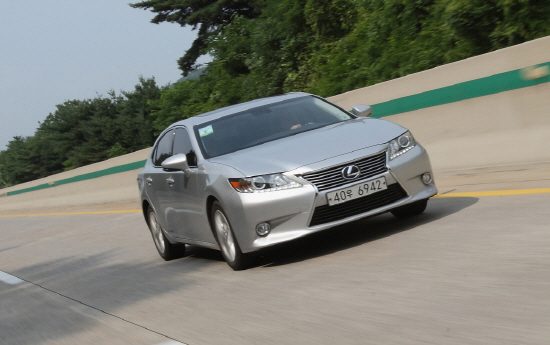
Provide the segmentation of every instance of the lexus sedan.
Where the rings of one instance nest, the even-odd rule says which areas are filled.
[[[305,93],[290,93],[284,95],[260,99],[220,109],[174,123],[160,134],[143,169],[137,176],[143,212],[160,256],[166,260],[183,257],[186,243],[220,250],[227,264],[236,271],[246,268],[252,252],[363,218],[387,212],[401,218],[417,215],[425,210],[429,198],[437,193],[428,154],[407,129],[388,121],[371,118],[372,108],[366,105],[357,105],[349,112],[320,97]]]

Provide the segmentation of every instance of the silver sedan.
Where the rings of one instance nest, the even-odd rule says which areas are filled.
[[[246,268],[252,252],[329,228],[388,211],[401,218],[417,215],[425,210],[428,199],[437,193],[428,154],[407,129],[388,121],[367,117],[373,112],[369,106],[358,105],[350,113],[320,97],[304,93],[290,93],[285,95],[261,99],[224,108],[180,121],[171,125],[158,137],[143,170],[139,172],[138,181],[143,211],[157,249],[162,258],[169,260],[183,256],[187,244],[219,249],[229,266],[235,270]]]

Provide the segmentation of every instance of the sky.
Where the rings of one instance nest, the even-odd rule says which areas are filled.
[[[133,91],[141,76],[147,78],[154,77],[159,87],[176,81],[182,76],[176,62],[191,45],[196,35],[190,28],[171,23],[154,24],[150,22],[154,15],[151,11],[131,8],[128,4],[139,1],[107,0],[51,0],[47,1],[25,0],[2,0],[0,14],[0,151],[5,150],[8,143],[15,136],[33,136],[40,123],[51,113],[55,112],[56,106],[70,100],[94,99],[99,95],[106,96],[109,91]]]

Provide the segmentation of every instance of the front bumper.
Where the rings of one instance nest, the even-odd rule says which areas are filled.
[[[427,185],[422,182],[421,175],[428,172],[433,175],[428,155],[421,145],[417,144],[411,151],[390,161],[386,158],[386,170],[365,180],[384,177],[388,186],[387,190],[375,193],[355,200],[332,206],[328,206],[326,193],[359,183],[361,178],[345,185],[321,191],[314,185],[299,177],[308,171],[327,169],[327,164],[337,166],[381,152],[373,147],[370,152],[363,150],[340,157],[336,160],[289,172],[288,176],[302,183],[303,187],[281,191],[262,193],[232,193],[223,203],[242,251],[249,252],[280,243],[289,241],[312,233],[389,211],[393,209],[437,194],[437,189],[434,182]],[[264,237],[258,236],[255,231],[256,225],[262,222],[268,222],[271,226],[271,233]]]

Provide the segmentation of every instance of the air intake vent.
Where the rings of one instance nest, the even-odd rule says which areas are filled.
[[[332,222],[363,213],[394,203],[408,196],[403,188],[397,183],[394,184],[389,185],[387,189],[364,197],[340,204],[330,206],[326,205],[320,206],[315,209],[314,214],[310,223],[310,226],[314,226]]]

